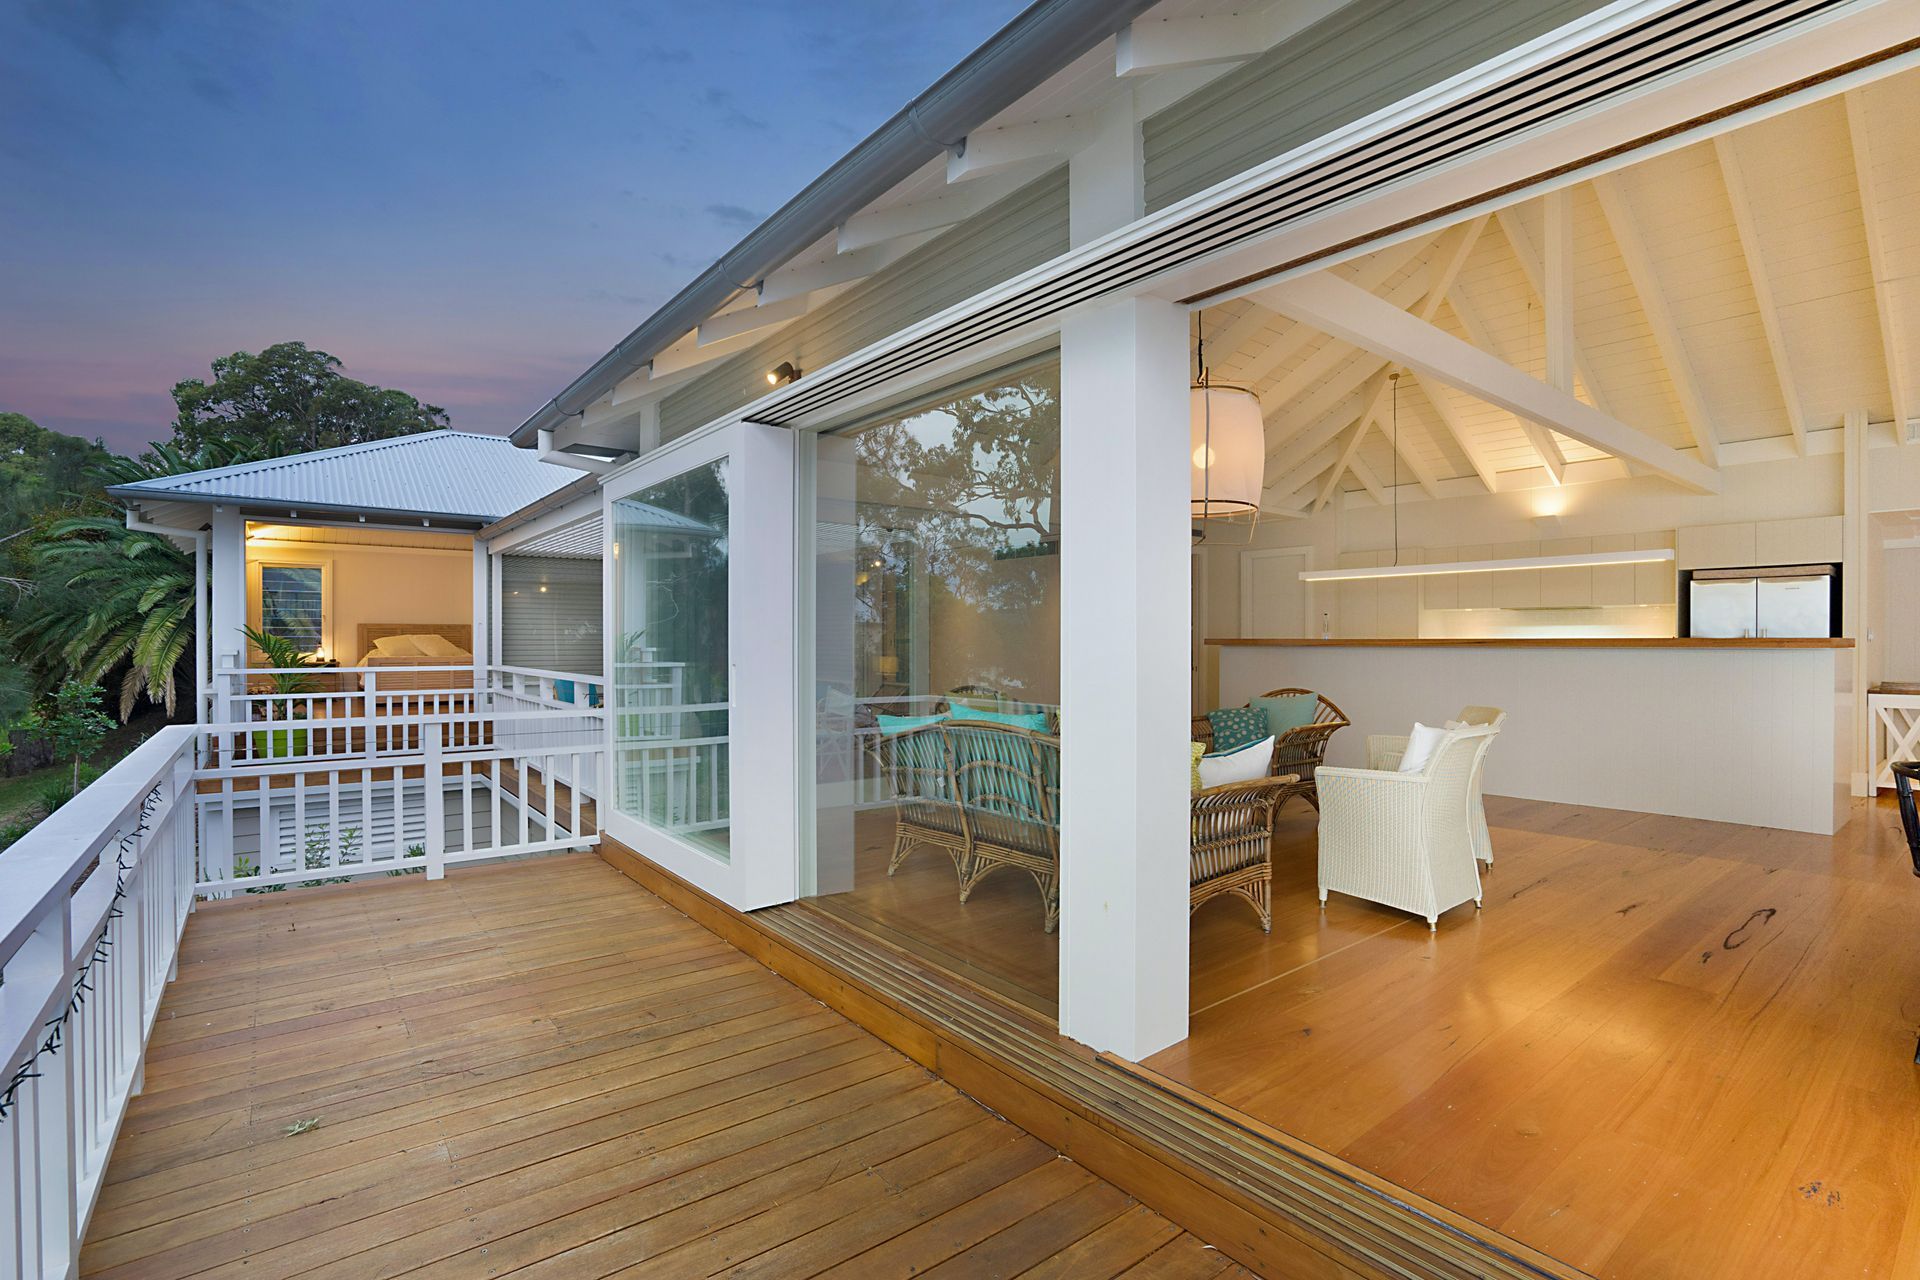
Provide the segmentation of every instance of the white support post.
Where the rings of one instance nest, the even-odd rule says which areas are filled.
[[[424,761],[423,778],[423,807],[426,825],[425,848],[426,875],[429,880],[444,879],[446,846],[442,732],[443,726],[436,721],[422,724],[422,741]],[[396,770],[396,812],[399,806],[398,770]],[[521,761],[523,789],[526,763]]]
[[[236,509],[216,506],[212,517],[210,544],[211,634],[210,639],[215,687],[212,712],[217,723],[234,723],[239,717],[236,695],[244,691],[245,641],[242,629],[247,621],[245,519]]]
[[[476,538],[472,550],[472,641],[470,648],[476,668],[475,689],[484,689],[488,683],[483,673],[493,665],[491,584],[493,559],[486,543]]]
[[[1062,901],[1059,994],[1061,1032],[1076,1040],[1138,1060],[1187,1035],[1189,816],[1187,764],[1190,555],[1187,312],[1171,302],[1136,298],[1068,316],[1062,327],[1062,509],[1069,513],[1062,549]]]

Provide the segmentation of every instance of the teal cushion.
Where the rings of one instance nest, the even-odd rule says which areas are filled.
[[[1270,697],[1259,697],[1252,699],[1251,706],[1264,712],[1269,732],[1278,737],[1291,730],[1311,724],[1318,710],[1319,697],[1311,692]]]
[[[1265,712],[1255,707],[1220,708],[1208,713],[1207,718],[1213,729],[1215,753],[1230,752],[1268,737],[1271,733]]]
[[[956,721],[969,720],[1000,724],[1043,734],[1047,728],[1046,713],[1007,713],[983,710],[957,702],[952,704],[950,716]]]
[[[925,716],[900,716],[884,714],[876,714],[876,722],[882,734],[891,735],[945,721],[948,717],[946,713]]]

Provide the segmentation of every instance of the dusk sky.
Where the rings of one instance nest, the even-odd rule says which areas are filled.
[[[834,3],[601,3],[489,0],[0,0],[0,408],[129,451],[169,434],[172,383],[207,373],[214,356],[299,339],[342,358],[349,374],[444,406],[460,430],[508,431],[760,220],[1022,8],[1024,0],[838,0]]]

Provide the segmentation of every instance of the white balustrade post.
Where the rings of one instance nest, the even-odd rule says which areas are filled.
[[[442,727],[437,721],[423,725],[424,769],[424,809],[426,824],[426,875],[429,880],[444,879],[446,847]]]
[[[363,679],[363,750],[369,764],[378,753],[376,708],[377,704],[377,671],[370,667],[365,671]],[[370,781],[370,777],[363,780]]]
[[[36,1067],[40,1074],[32,1084],[37,1166],[32,1172],[36,1184],[42,1269],[35,1274],[63,1277],[77,1276],[79,1219],[77,1180],[81,1115],[74,1068],[76,1037],[73,1025],[64,1028],[61,1050],[41,1058]],[[70,917],[63,902],[50,908],[28,944],[57,967],[59,990],[64,994],[72,981]],[[63,997],[57,1008],[66,1007]]]

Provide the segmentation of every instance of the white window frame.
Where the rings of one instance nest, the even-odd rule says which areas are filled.
[[[336,660],[343,659],[334,635],[335,625],[334,563],[331,557],[276,553],[250,560],[248,567],[248,588],[247,613],[248,625],[257,630],[264,630],[264,570],[271,568],[319,569],[321,573],[320,651],[325,658]],[[242,638],[243,651],[251,662],[253,647]],[[358,654],[344,660],[343,666],[358,661]]]
[[[724,457],[728,460],[729,522],[728,596],[730,815],[729,856],[725,861],[689,842],[622,813],[613,802],[616,790],[611,784],[601,810],[602,829],[617,842],[738,910],[749,910],[794,900],[798,885],[796,709],[799,698],[794,627],[796,593],[793,546],[796,449],[792,431],[760,424],[739,423],[677,441],[607,476],[601,488],[603,588],[603,662],[611,693],[618,626],[614,552],[615,502]],[[615,715],[607,715],[606,741],[610,780],[615,767]]]

